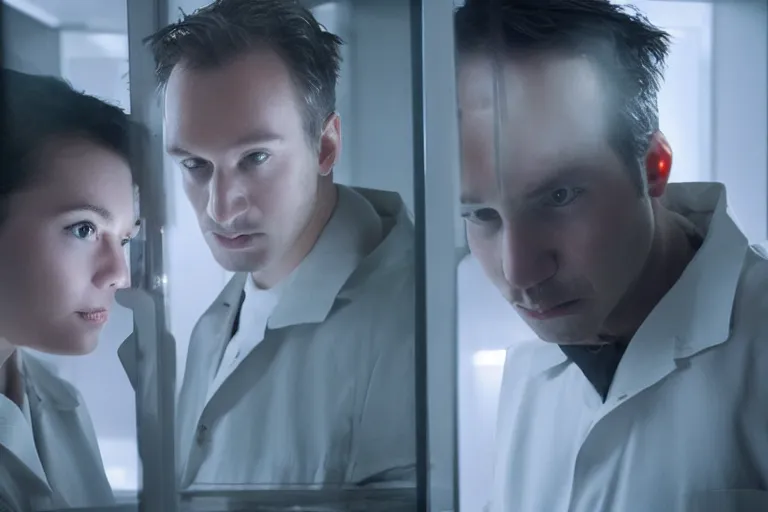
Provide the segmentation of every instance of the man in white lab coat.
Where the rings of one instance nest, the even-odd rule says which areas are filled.
[[[361,485],[398,482],[413,485],[415,464],[413,226],[398,194],[344,187],[333,183],[332,171],[341,151],[341,123],[335,111],[335,87],[339,70],[339,38],[325,31],[305,8],[294,2],[271,0],[221,0],[185,17],[148,38],[163,89],[166,146],[183,178],[184,188],[213,256],[226,269],[237,273],[195,326],[191,339],[184,379],[178,403],[178,458],[181,487],[281,484]]]
[[[502,512],[768,511],[768,264],[764,250],[751,246],[728,212],[725,187],[714,183],[669,184],[672,151],[658,128],[656,100],[669,38],[641,17],[599,0],[471,0],[456,12],[463,164],[462,199],[470,247],[497,288],[542,340],[509,350],[500,397],[492,510]]]

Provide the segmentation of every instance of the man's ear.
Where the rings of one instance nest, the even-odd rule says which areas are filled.
[[[332,171],[339,158],[341,150],[341,124],[340,117],[337,113],[333,113],[325,120],[320,138],[319,153],[319,171],[321,176],[328,176]]]
[[[645,159],[645,170],[647,178],[649,195],[652,197],[658,197],[662,196],[668,183],[671,172],[672,162],[672,149],[663,133],[658,130],[651,135],[649,147]]]

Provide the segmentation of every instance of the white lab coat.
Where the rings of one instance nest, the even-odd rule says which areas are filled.
[[[17,355],[25,393],[23,409],[4,396],[0,394],[0,494],[20,512],[83,507],[107,506],[114,503],[113,494],[105,473],[91,420],[81,396],[74,386],[57,376],[52,368],[29,353],[19,349]]]
[[[207,398],[237,315],[247,274],[236,274],[197,323],[191,336],[184,379],[177,406],[177,466],[181,488],[244,485],[360,485],[393,482],[415,485],[414,261],[413,225],[398,194],[339,186],[339,200],[335,212],[311,252],[283,286],[263,339]],[[132,375],[132,352],[127,341],[119,351],[127,372]],[[378,246],[365,247],[372,231],[385,236]]]
[[[670,207],[692,220],[707,237],[699,251],[679,280],[641,325],[621,361],[604,404],[577,366],[569,361],[558,347],[542,342],[529,343],[508,351],[500,399],[492,511],[501,512],[768,512],[768,263],[765,252],[751,246],[727,211],[725,188],[719,184],[671,184],[665,197]]]

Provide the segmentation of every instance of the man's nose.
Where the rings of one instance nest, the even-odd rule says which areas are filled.
[[[216,170],[209,182],[209,194],[207,208],[206,210],[209,217],[217,224],[224,226],[230,224],[238,217],[247,211],[248,207],[247,195],[243,189],[243,186],[235,175]]]
[[[502,266],[504,277],[512,288],[526,290],[536,286],[553,277],[557,273],[558,267],[555,251],[549,247],[545,235],[534,227],[509,224],[505,228],[501,238]]]

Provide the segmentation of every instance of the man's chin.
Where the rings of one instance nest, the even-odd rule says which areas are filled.
[[[555,319],[535,322],[529,321],[526,322],[540,340],[549,343],[560,345],[572,345],[593,344],[597,343],[597,329],[589,328],[585,325],[576,325],[576,322],[562,322]]]
[[[216,246],[211,246],[211,251],[214,258],[219,265],[225,270],[229,272],[256,272],[267,266],[268,262],[268,256],[266,251],[228,251]]]

